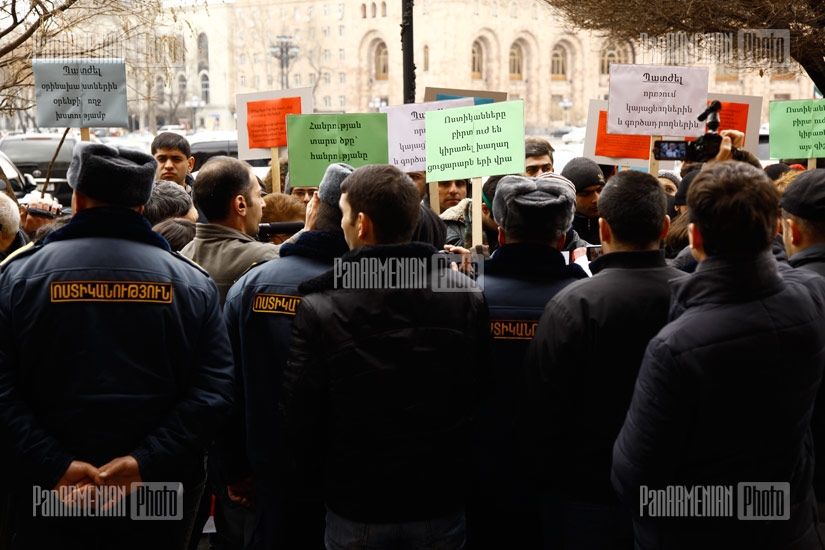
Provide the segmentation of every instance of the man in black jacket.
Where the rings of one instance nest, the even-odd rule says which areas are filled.
[[[469,441],[471,416],[486,376],[484,367],[489,354],[487,306],[482,294],[469,278],[434,261],[435,247],[409,241],[419,214],[419,196],[411,180],[394,166],[370,165],[355,170],[341,185],[342,228],[351,251],[335,262],[335,269],[301,285],[304,295],[293,322],[292,341],[281,402],[285,425],[298,461],[316,466],[316,474],[322,481],[327,511],[325,541],[327,548],[420,547],[463,548],[465,536],[464,503],[470,451]]]
[[[545,548],[632,548],[632,527],[629,513],[621,507],[609,483],[612,448],[630,402],[638,369],[648,341],[666,324],[670,299],[669,280],[685,275],[667,265],[659,242],[667,231],[666,196],[656,178],[639,171],[618,172],[606,185],[599,199],[601,241],[604,254],[589,264],[594,276],[566,287],[552,298],[544,310],[526,361],[529,414],[529,439],[536,449],[537,469],[543,495]]]
[[[783,222],[783,231],[782,236],[791,266],[810,270],[825,276],[825,169],[816,169],[803,172],[792,181],[785,190],[780,200]]]
[[[775,188],[762,170],[740,162],[723,162],[704,169],[693,182],[688,193],[690,245],[699,264],[693,275],[674,281],[671,320],[649,343],[639,372],[630,408],[614,447],[612,471],[613,485],[633,512],[636,548],[822,548],[818,534],[812,480],[814,467],[810,423],[825,361],[825,279],[813,273],[779,267],[770,250],[777,231],[779,197]]]

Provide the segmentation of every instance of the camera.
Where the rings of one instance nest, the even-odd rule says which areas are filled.
[[[703,113],[696,118],[700,121],[707,121],[707,133],[693,141],[675,140],[671,141],[661,140],[654,141],[653,151],[655,160],[680,160],[692,162],[703,162],[713,159],[718,153],[723,137],[717,133],[720,123],[719,112],[722,107],[720,101],[714,100]],[[740,150],[733,148],[732,152],[734,160],[744,160],[744,155]]]
[[[294,234],[304,228],[304,222],[273,222],[269,223],[263,223],[259,224],[259,232],[256,239],[260,242],[269,242],[272,235],[285,234]]]

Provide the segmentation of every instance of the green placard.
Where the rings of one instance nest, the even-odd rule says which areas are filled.
[[[328,166],[333,163],[342,162],[358,167],[370,164],[388,164],[387,116],[383,113],[363,114],[311,115],[290,115],[286,116],[287,124],[290,187],[309,187],[318,186]]]
[[[425,112],[427,165],[427,181],[441,181],[459,178],[468,178],[511,173],[522,173],[524,169],[524,126],[522,101],[511,101],[484,105]]]
[[[796,101],[770,101],[770,158],[816,158],[825,157],[825,100],[800,100]]]

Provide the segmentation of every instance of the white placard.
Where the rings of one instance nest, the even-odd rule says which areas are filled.
[[[35,82],[35,93],[37,108],[37,123],[39,127],[73,127],[78,128],[101,127],[128,127],[125,59],[119,58],[41,58],[33,60],[32,65]]]
[[[277,99],[299,97],[301,101],[301,114],[310,114],[314,112],[314,103],[311,87],[267,91],[236,95],[236,105],[238,136],[238,158],[243,160],[262,159],[270,159],[273,151],[269,148],[260,148],[250,149],[247,125],[247,103],[251,102]]]
[[[647,65],[610,64],[610,85],[608,103],[608,117],[607,132],[614,134],[636,134],[686,136],[696,136],[704,132],[704,124],[696,118],[706,109],[709,68]]]
[[[380,107],[380,112],[387,113],[389,162],[407,172],[426,171],[425,120],[424,112],[475,105],[472,97],[413,104]]]

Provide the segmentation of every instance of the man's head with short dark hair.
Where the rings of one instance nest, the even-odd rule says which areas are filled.
[[[235,196],[242,195],[248,201],[252,200],[251,192],[257,183],[251,176],[251,169],[246,162],[226,156],[215,156],[208,160],[203,166],[198,175],[193,194],[194,201],[209,223],[224,220],[229,216],[232,202]]]
[[[179,217],[184,217],[189,213],[193,206],[192,200],[188,193],[179,185],[171,181],[157,180],[154,184],[149,200],[146,204],[143,214],[149,221],[151,225],[155,225],[168,218]]]
[[[341,209],[343,214],[342,225],[348,244],[352,250],[364,244],[389,244],[409,242],[418,222],[420,200],[418,190],[409,177],[396,167],[389,165],[366,165],[355,170],[341,184]],[[365,230],[367,234],[367,241],[363,240]]]
[[[172,132],[162,132],[155,137],[151,144],[151,154],[154,156],[159,149],[164,149],[177,150],[184,154],[187,159],[191,156],[191,147],[185,136]]]
[[[529,137],[525,139],[525,176],[535,177],[545,173],[553,171],[553,157],[554,149],[547,140],[537,137]]]
[[[701,236],[700,246],[706,256],[724,256],[740,258],[752,258],[769,249],[776,232],[779,213],[779,196],[777,190],[763,170],[742,162],[730,161],[715,163],[698,174],[691,184],[687,196],[689,219]]]
[[[634,170],[620,171],[608,181],[598,199],[600,215],[608,224],[613,237],[625,248],[642,250],[658,247],[663,231],[667,207],[667,196],[657,179],[648,173]]]

